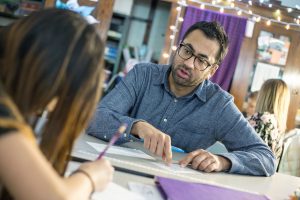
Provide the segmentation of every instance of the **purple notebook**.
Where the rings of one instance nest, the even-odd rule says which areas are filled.
[[[266,196],[253,193],[250,193],[232,189],[211,185],[199,183],[195,183],[182,181],[161,177],[156,177],[156,181],[160,188],[163,192],[167,200],[197,200],[201,199],[202,200],[224,200],[233,199],[254,200],[269,200]]]

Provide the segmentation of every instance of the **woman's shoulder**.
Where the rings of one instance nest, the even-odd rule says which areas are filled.
[[[258,112],[256,113],[250,117],[249,116],[248,120],[252,126],[253,125],[259,123],[273,125],[275,127],[277,127],[277,119],[275,115],[271,113],[267,112]]]
[[[260,119],[266,121],[272,120],[276,120],[276,116],[274,114],[267,112],[257,112],[250,117],[247,119]]]
[[[275,115],[271,113],[267,112],[263,112],[265,113],[261,113],[261,117],[259,118],[261,118],[263,122],[268,123],[272,123],[276,128],[277,126],[277,119]]]

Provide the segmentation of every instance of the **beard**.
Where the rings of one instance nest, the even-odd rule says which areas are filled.
[[[184,64],[178,65],[175,66],[174,63],[171,67],[171,74],[175,84],[182,87],[192,87],[198,85],[197,81],[195,79],[194,81],[193,74],[192,69],[191,69],[187,67]]]

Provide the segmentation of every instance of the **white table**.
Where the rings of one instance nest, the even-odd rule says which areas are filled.
[[[170,177],[181,180],[219,185],[230,188],[235,188],[243,191],[247,191],[255,193],[263,194],[272,199],[287,199],[300,185],[300,178],[278,173],[270,177],[259,177],[243,175],[239,175],[224,173],[204,173],[200,172],[192,175],[186,174],[176,174],[161,170],[156,170],[153,164],[155,161],[138,158],[108,154],[105,157],[110,160],[113,166],[117,167],[117,171],[115,177],[114,182],[122,186],[127,187],[127,182],[130,181],[140,182],[150,184],[154,184],[154,179],[149,178],[153,175],[158,176]],[[106,143],[88,135],[82,135],[76,142],[72,155],[75,159],[93,160],[98,156],[98,152],[85,142],[89,142]],[[124,146],[143,150],[142,144],[135,142],[125,144],[121,146]],[[178,160],[184,155],[180,153],[173,153],[174,160]],[[130,172],[139,172],[147,175],[145,176],[139,176],[130,174]],[[129,173],[122,173],[123,169],[129,170]]]

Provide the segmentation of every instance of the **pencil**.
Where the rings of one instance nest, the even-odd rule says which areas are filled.
[[[113,136],[105,148],[100,154],[97,159],[101,159],[105,154],[108,149],[109,148],[114,144],[125,131],[127,127],[127,124],[122,124],[117,131]]]

